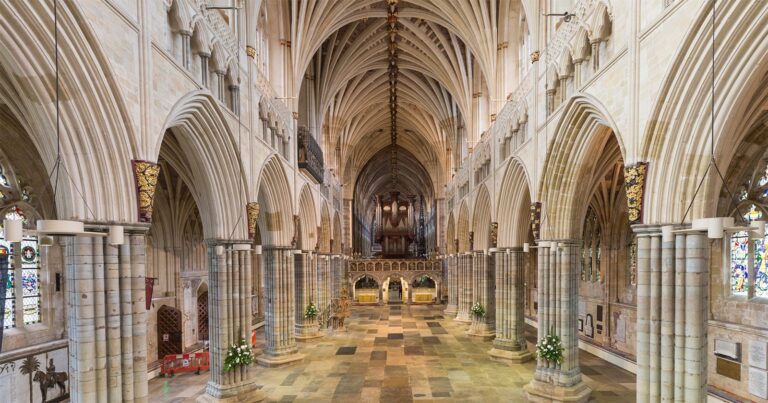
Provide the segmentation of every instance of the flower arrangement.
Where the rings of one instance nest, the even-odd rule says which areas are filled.
[[[485,309],[482,304],[479,303],[481,302],[475,302],[473,306],[471,308],[471,313],[476,317],[481,318],[485,316]]]
[[[551,334],[548,334],[537,343],[536,348],[536,355],[544,360],[558,364],[561,364],[563,360],[563,354],[564,350],[559,336]]]
[[[249,365],[253,362],[253,357],[252,352],[245,339],[241,338],[238,345],[233,343],[228,349],[224,362],[224,370],[227,372],[231,371],[237,368],[237,367]]]
[[[311,319],[315,317],[319,314],[319,311],[317,307],[310,301],[305,310],[305,317],[309,319]]]

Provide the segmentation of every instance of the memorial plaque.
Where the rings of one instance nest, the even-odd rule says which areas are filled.
[[[740,352],[741,348],[741,344],[739,343],[727,340],[715,339],[714,351],[715,355],[729,358],[739,362],[741,362]]]
[[[762,341],[758,341],[754,340],[749,342],[749,366],[765,370],[768,369],[768,342]]]
[[[758,368],[750,367],[748,374],[749,378],[749,387],[749,393],[755,396],[757,396],[763,399],[768,399],[768,371],[764,370]]]
[[[585,330],[584,331],[586,336],[589,337],[594,338],[594,331],[593,318],[591,314],[587,314],[584,326],[585,326]]]
[[[733,361],[728,360],[723,358],[717,357],[716,360],[716,370],[717,374],[736,380],[741,380],[741,364]]]
[[[603,306],[601,305],[597,305],[596,319],[598,322],[602,322],[603,320]]]
[[[615,322],[615,337],[616,341],[621,342],[626,342],[626,321],[622,315],[617,315]]]

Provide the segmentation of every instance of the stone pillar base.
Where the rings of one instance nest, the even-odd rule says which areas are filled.
[[[591,389],[582,381],[572,386],[567,387],[554,385],[554,384],[543,382],[534,379],[524,387],[527,399],[531,402],[543,403],[558,402],[572,402],[583,403],[589,400],[591,393]]]
[[[484,340],[490,340],[494,339],[496,335],[495,330],[491,329],[485,322],[473,322],[470,327],[470,328],[466,333],[468,336],[480,338]]]
[[[470,314],[459,312],[455,318],[454,317],[454,321],[460,322],[464,322],[469,323],[473,321],[469,315]]]
[[[529,361],[533,359],[533,355],[530,351],[526,350],[511,351],[507,350],[500,349],[494,346],[488,353],[493,361],[510,364],[516,364],[523,363]]]
[[[295,340],[307,340],[321,337],[324,335],[319,331],[319,327],[317,323],[306,325],[296,325],[295,330]]]
[[[209,383],[206,388],[206,393],[196,398],[197,403],[232,403],[245,401],[252,402],[264,401],[266,397],[261,389],[263,387],[255,382],[251,382],[246,384],[234,386],[227,386],[217,385]]]
[[[261,366],[270,368],[271,367],[280,367],[302,362],[305,356],[297,352],[285,355],[274,356],[267,354],[261,355],[256,358],[257,363]]]
[[[458,311],[457,306],[453,305],[449,305],[445,308],[444,313],[444,317],[454,317],[457,315]]]

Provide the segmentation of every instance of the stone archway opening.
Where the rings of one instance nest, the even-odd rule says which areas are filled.
[[[354,301],[361,304],[372,303],[379,303],[379,282],[371,276],[365,275],[354,282],[353,287],[353,297]]]

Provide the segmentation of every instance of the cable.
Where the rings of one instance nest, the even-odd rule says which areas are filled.
[[[711,102],[710,131],[710,161],[696,189],[680,223],[682,225],[685,221],[705,180],[710,169],[714,166],[715,171],[718,175],[729,198],[729,211],[734,202],[735,198],[728,186],[726,179],[717,165],[715,154],[715,112],[716,106],[715,102],[716,88],[715,82],[716,78],[716,6],[717,0],[712,0],[712,4],[711,23],[712,27],[711,36],[712,49],[711,56]],[[738,217],[742,222],[747,223],[746,218],[742,215],[738,204],[736,204],[735,210]]]

